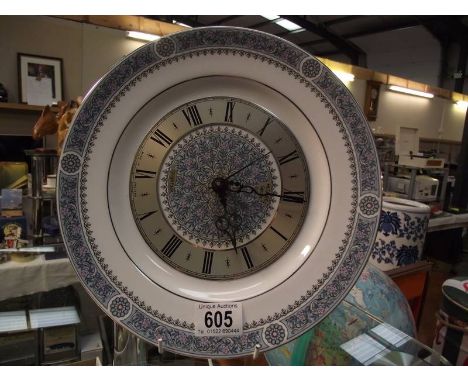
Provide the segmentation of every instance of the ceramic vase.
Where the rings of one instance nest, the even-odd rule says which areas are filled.
[[[383,200],[381,213],[376,240],[373,251],[369,260],[381,270],[386,271],[399,267],[412,264],[421,259],[430,213],[430,207],[425,204],[410,200],[391,197],[384,197]]]

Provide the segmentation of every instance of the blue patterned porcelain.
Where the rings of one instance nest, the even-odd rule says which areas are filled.
[[[167,351],[202,358],[236,357],[273,349],[295,339],[323,320],[345,297],[358,279],[370,256],[379,222],[381,203],[381,181],[378,157],[371,132],[359,105],[338,78],[318,60],[288,41],[259,31],[227,27],[193,29],[163,37],[136,50],[110,70],[88,93],[76,115],[64,145],[57,176],[58,211],[63,238],[71,261],[82,283],[97,304],[116,322],[147,341],[156,344],[161,340]],[[219,76],[224,76],[214,95],[248,98],[274,113],[282,113],[291,131],[301,133],[300,142],[307,158],[311,179],[312,201],[302,229],[287,252],[271,266],[251,276],[236,280],[222,281],[203,280],[182,274],[151,256],[151,251],[138,232],[130,211],[128,194],[130,170],[136,148],[122,161],[114,161],[120,137],[127,132],[127,146],[137,147],[141,142],[134,138],[139,131],[125,131],[143,107],[155,101],[155,114],[172,89],[179,89],[195,79],[201,83],[206,78],[215,82]],[[243,302],[243,334],[229,337],[195,336],[194,307],[199,302]],[[180,90],[173,108],[188,101],[181,99],[188,93]],[[207,97],[205,86],[193,86],[199,97]],[[409,248],[401,258],[404,262],[413,255]],[[117,181],[111,185],[114,164]],[[222,93],[230,86],[237,94]],[[114,199],[121,188],[125,197]],[[408,230],[417,228],[408,223]],[[400,228],[405,226],[404,216]]]
[[[428,222],[430,214],[430,207],[425,204],[405,199],[389,197],[383,197],[383,207],[380,216],[377,237],[371,257],[369,261],[382,270],[390,270],[398,267],[412,264],[421,259]]]

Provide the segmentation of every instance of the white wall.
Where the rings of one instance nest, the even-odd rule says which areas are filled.
[[[377,118],[376,121],[369,122],[371,129],[378,134],[386,134],[395,135],[397,129],[401,126],[418,128],[420,137],[431,139],[440,139],[461,142],[466,113],[466,109],[459,108],[450,100],[437,97],[429,99],[393,92],[386,89],[387,85],[381,85],[380,90]],[[366,81],[362,80],[356,80],[346,84],[359,104],[363,107],[365,101]]]
[[[143,42],[126,38],[125,31],[95,26],[87,24],[82,24],[82,31],[83,45],[81,50],[82,54],[82,79],[81,88],[83,93],[90,89],[95,82],[101,77],[114,65],[131,52],[143,45]]]
[[[81,90],[82,47],[83,42],[80,24],[47,17],[25,16],[0,16],[0,55],[1,59],[0,74],[0,80],[5,86],[9,94],[9,102],[18,102],[19,97],[18,90],[17,53],[22,53],[54,57],[63,59],[64,89],[64,97],[76,96]]]
[[[9,94],[9,102],[19,102],[18,86],[17,53],[23,53],[61,58],[63,62],[63,84],[64,100],[70,100],[85,94],[100,77],[107,72],[110,67],[126,55],[142,45],[142,42],[126,39],[124,31],[101,27],[43,16],[0,16],[0,83],[3,83]],[[24,113],[0,111],[0,134],[25,135],[31,135],[32,128],[39,115],[38,113]]]
[[[17,52],[62,58],[63,62],[64,88],[65,99],[72,99],[84,93],[114,64],[126,55],[142,45],[139,41],[127,39],[124,31],[63,20],[51,17],[29,16],[0,16],[0,55],[2,59],[0,69],[0,80],[8,90],[10,102],[18,102]]]

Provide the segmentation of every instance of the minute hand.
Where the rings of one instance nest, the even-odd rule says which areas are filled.
[[[241,185],[235,183],[231,183],[228,191],[235,192],[254,193],[259,196],[272,196],[281,198],[282,200],[297,203],[304,203],[304,192],[295,192],[289,191],[281,193],[283,194],[278,194],[270,192],[261,193],[251,186],[247,186]]]
[[[235,172],[226,177],[225,180],[226,180],[232,177],[245,169],[249,167],[263,158],[272,153],[270,151],[258,157],[240,169],[235,171]]]

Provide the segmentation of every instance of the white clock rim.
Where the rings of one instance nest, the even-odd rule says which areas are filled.
[[[145,241],[135,242],[134,237],[140,234],[134,220],[125,186],[120,186],[122,174],[130,174],[134,156],[143,139],[148,133],[146,126],[151,126],[152,122],[145,120],[157,121],[171,111],[174,104],[184,104],[213,95],[243,99],[252,103],[263,91],[267,91],[270,99],[276,94],[276,104],[268,103],[271,108],[268,112],[278,117],[275,111],[281,112],[279,120],[287,126],[287,122],[294,121],[293,125],[301,125],[306,132],[308,142],[314,142],[314,151],[306,154],[303,150],[309,170],[309,182],[313,173],[327,177],[329,173],[328,160],[314,129],[304,118],[299,111],[295,112],[291,103],[285,111],[278,108],[285,108],[284,98],[279,94],[257,82],[239,78],[211,76],[183,82],[171,88],[170,92],[163,92],[144,105],[154,115],[137,112],[122,132],[113,152],[109,172],[108,190],[112,190],[108,197],[111,220],[120,244],[131,260],[145,276],[163,289],[194,302],[222,302],[243,301],[255,298],[273,289],[293,275],[312,253],[321,236],[327,221],[331,198],[330,179],[322,179],[320,188],[316,182],[310,189],[310,195],[315,194],[314,203],[310,200],[303,224],[294,241],[282,256],[266,268],[238,279],[220,280],[214,287],[213,280],[205,280],[182,274],[154,254]],[[314,233],[311,238],[305,239],[307,227]],[[314,221],[310,220],[312,206],[316,207]],[[113,261],[117,249],[113,249],[109,264]],[[110,269],[127,269],[123,265]],[[103,147],[98,153],[101,159]],[[303,248],[309,248],[305,254]],[[296,136],[297,131],[290,131]],[[220,77],[223,81],[220,88]]]

